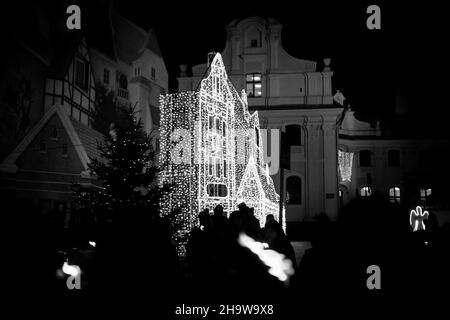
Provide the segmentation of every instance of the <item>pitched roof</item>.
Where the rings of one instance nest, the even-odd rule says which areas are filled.
[[[161,51],[159,45],[154,29],[150,29],[147,34],[147,37],[144,43],[144,45],[143,49],[146,48],[148,49],[157,55],[161,57],[162,57]]]
[[[76,32],[71,35],[68,35],[65,39],[60,41],[56,47],[54,57],[52,60],[50,65],[47,70],[47,76],[53,78],[58,79],[62,79],[67,74],[70,64],[73,59],[78,48],[82,40],[82,33]]]
[[[90,159],[96,158],[97,159],[101,159],[100,153],[97,147],[98,144],[104,142],[104,138],[103,134],[91,128],[72,118],[70,118],[72,124],[87,154]]]
[[[16,162],[19,158],[27,149],[34,139],[55,114],[58,116],[68,136],[73,147],[81,162],[86,173],[88,169],[88,163],[90,162],[90,158],[99,157],[100,155],[96,150],[97,141],[102,141],[104,136],[100,133],[72,119],[63,111],[59,105],[55,105],[47,111],[41,119],[25,136],[16,147],[6,158],[0,165],[0,171],[9,172],[16,172],[18,169]]]
[[[113,23],[115,45],[119,58],[124,61],[130,63],[138,58],[144,49],[148,49],[159,56],[162,56],[160,48],[154,31],[152,28],[147,32],[126,18],[114,12],[112,19]]]

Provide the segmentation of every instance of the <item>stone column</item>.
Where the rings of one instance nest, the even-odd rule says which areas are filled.
[[[320,213],[323,209],[323,201],[322,203],[323,190],[321,187],[323,183],[323,171],[321,163],[321,150],[320,152],[321,145],[319,137],[320,135],[320,124],[317,122],[309,122],[306,124],[307,138],[307,155],[306,153],[307,161],[307,180],[305,185],[307,198],[306,207],[306,219],[312,219],[314,215]]]
[[[338,179],[337,174],[338,170],[337,165],[337,156],[336,149],[337,151],[336,140],[337,128],[335,122],[324,122],[322,127],[323,133],[323,153],[324,157],[323,161],[324,185],[324,205],[325,213],[329,216],[331,220],[335,220],[337,218],[339,201],[338,190]]]

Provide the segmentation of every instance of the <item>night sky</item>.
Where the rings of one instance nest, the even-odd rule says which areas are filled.
[[[145,29],[154,28],[158,37],[163,55],[171,78],[170,91],[176,90],[176,78],[179,64],[184,63],[191,65],[205,62],[207,52],[213,51],[222,52],[226,41],[226,25],[234,19],[255,15],[266,17],[273,17],[283,24],[282,43],[287,52],[296,57],[318,61],[321,70],[323,57],[331,57],[334,73],[334,88],[342,91],[353,108],[360,113],[389,116],[394,110],[395,93],[406,96],[411,114],[423,121],[427,117],[436,118],[432,111],[441,113],[447,100],[444,79],[447,66],[445,45],[446,37],[444,9],[429,3],[407,2],[394,5],[380,2],[338,3],[330,1],[273,1],[272,5],[261,2],[247,2],[213,1],[197,4],[186,1],[180,4],[170,1],[160,2],[155,8],[155,2],[127,0],[117,0],[114,5],[119,12]],[[378,4],[381,9],[381,30],[367,30],[366,25],[366,7],[371,4]]]
[[[323,70],[322,59],[329,56],[332,60],[331,67],[334,72],[332,88],[341,90],[361,120],[381,119],[395,126],[406,125],[420,136],[425,132],[434,131],[439,135],[448,134],[447,125],[448,92],[448,31],[446,11],[442,5],[437,5],[429,1],[424,2],[410,1],[388,3],[377,1],[297,1],[276,0],[270,3],[242,1],[220,1],[196,2],[188,1],[114,0],[114,8],[121,14],[146,30],[154,28],[169,72],[171,93],[176,91],[176,77],[179,71],[179,64],[193,65],[205,62],[207,53],[211,51],[222,52],[226,42],[226,26],[234,19],[252,16],[273,17],[283,25],[282,43],[287,52],[295,57],[317,61],[319,70]],[[7,29],[18,21],[26,19],[17,17],[27,1],[14,1],[5,3],[4,16],[0,23]],[[369,4],[378,4],[381,9],[381,30],[368,30],[366,26],[367,15],[366,10]],[[400,119],[394,115],[395,94],[405,95],[410,112],[407,116]],[[8,8],[14,4],[17,8],[14,13]],[[95,0],[104,4],[108,0]],[[47,2],[51,0],[38,0]]]

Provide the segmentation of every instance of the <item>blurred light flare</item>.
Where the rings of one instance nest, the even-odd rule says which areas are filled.
[[[75,265],[69,265],[67,261],[65,261],[63,265],[62,270],[65,274],[75,277],[77,277],[81,272],[79,266]]]
[[[265,265],[269,267],[268,272],[283,282],[287,281],[289,277],[293,275],[295,271],[292,266],[292,262],[282,254],[270,249],[265,249],[268,248],[268,244],[259,242],[254,240],[254,239],[243,233],[240,233],[238,240],[238,242],[242,247],[246,247],[251,251],[258,256],[258,257]]]

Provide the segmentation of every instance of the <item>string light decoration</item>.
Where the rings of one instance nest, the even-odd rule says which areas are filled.
[[[216,54],[210,65],[210,72],[201,82],[198,90],[160,96],[161,115],[160,122],[160,162],[162,169],[159,183],[171,185],[171,191],[164,194],[161,203],[161,213],[166,216],[175,210],[179,211],[175,218],[181,227],[178,236],[183,237],[196,225],[198,212],[206,208],[212,211],[219,203],[228,214],[237,209],[237,205],[243,201],[253,209],[262,227],[268,214],[279,215],[279,198],[263,158],[262,140],[257,112],[249,114],[245,90],[239,95],[229,80],[220,54]]]
[[[353,157],[353,153],[351,152],[346,152],[339,150],[338,149],[338,154],[339,170],[341,182],[342,182],[346,181],[351,182],[352,171]]]

